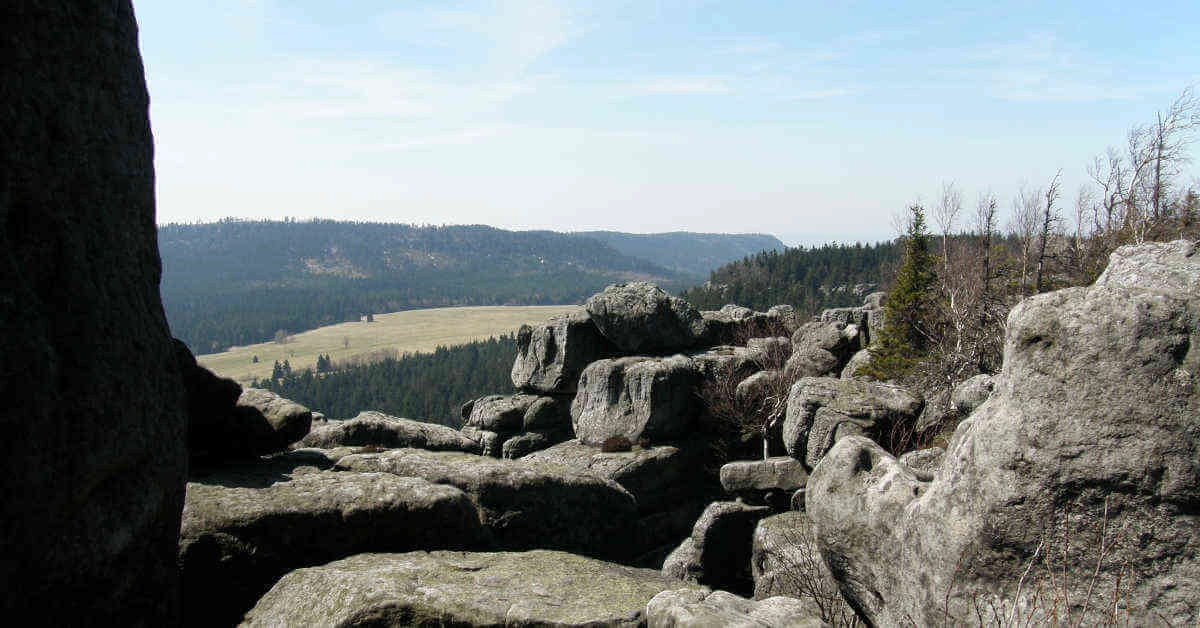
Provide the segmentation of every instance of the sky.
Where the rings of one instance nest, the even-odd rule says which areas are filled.
[[[989,190],[1006,206],[1020,185],[1043,186],[1060,170],[1067,197],[1087,181],[1086,165],[1200,80],[1200,1],[1127,2],[895,3],[664,0],[439,2],[291,0],[135,0],[155,138],[159,223],[211,221],[223,218],[323,218],[428,224],[486,224],[509,229],[746,232],[771,233],[790,245],[883,240],[895,236],[894,215],[913,202],[930,203],[952,181],[969,201]]]

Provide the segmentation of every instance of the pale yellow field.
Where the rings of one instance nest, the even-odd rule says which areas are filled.
[[[416,310],[374,315],[374,322],[348,322],[295,334],[284,344],[271,342],[233,348],[224,352],[198,356],[199,363],[222,376],[232,378],[244,384],[254,379],[270,376],[274,362],[288,360],[294,371],[315,366],[318,354],[328,354],[335,361],[359,358],[364,360],[371,352],[392,349],[402,352],[430,352],[440,345],[451,346],[515,331],[523,324],[541,322],[552,316],[579,310],[580,306],[483,306]],[[260,362],[251,363],[256,354]]]

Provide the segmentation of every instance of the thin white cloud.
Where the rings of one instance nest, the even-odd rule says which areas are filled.
[[[732,91],[726,80],[717,78],[693,77],[676,77],[674,78],[661,78],[635,83],[632,88],[637,92],[662,94],[724,94]]]

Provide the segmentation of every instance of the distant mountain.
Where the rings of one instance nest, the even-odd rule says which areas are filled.
[[[623,254],[647,260],[663,267],[700,278],[722,265],[764,251],[786,249],[783,242],[773,236],[764,234],[720,234],[681,232],[649,234],[635,234],[607,231],[574,232],[600,240]]]
[[[851,245],[833,244],[816,247],[799,247],[761,253],[723,266],[712,272],[707,282],[682,292],[682,297],[701,309],[717,309],[728,302],[760,310],[764,310],[776,304],[790,304],[803,314],[814,314],[826,308],[859,305],[866,293],[881,289],[886,277],[892,276],[901,256],[902,247],[892,241],[870,245],[858,244]]]
[[[230,219],[211,224],[174,224],[158,227],[158,240],[163,263],[162,297],[172,331],[197,353],[207,353],[233,346],[270,340],[278,330],[297,332],[378,312],[461,305],[550,304],[577,303],[613,282],[636,280],[654,281],[667,289],[680,289],[692,280],[683,273],[621,252],[596,238],[551,232],[512,232],[485,226],[426,226],[328,221],[246,221]]]

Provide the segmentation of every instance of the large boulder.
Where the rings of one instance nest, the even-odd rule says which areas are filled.
[[[989,399],[960,424],[932,481],[924,482],[871,441],[852,437],[838,443],[813,471],[808,488],[808,510],[817,529],[824,556],[849,599],[875,625],[963,623],[1010,621],[1028,622],[1107,623],[1193,625],[1200,616],[1200,534],[1196,513],[1200,498],[1200,381],[1200,336],[1200,258],[1191,242],[1120,248],[1095,286],[1037,295],[1018,304],[1008,317],[1002,372]]]
[[[376,411],[363,411],[353,419],[325,423],[310,431],[299,443],[301,447],[329,449],[346,446],[378,446],[386,448],[397,448],[406,447],[433,450],[450,450],[476,453],[481,449],[478,443],[466,437],[459,431],[446,426],[390,416]]]
[[[702,589],[681,589],[662,592],[654,597],[646,607],[647,628],[706,627],[767,628],[820,628],[828,625],[816,615],[811,607],[800,600],[781,596],[757,601],[744,598],[725,591],[706,591]]]
[[[680,588],[681,584],[652,570],[632,568],[556,551],[538,550],[514,553],[415,552],[404,554],[363,554],[318,567],[297,570],[283,577],[246,616],[245,626],[321,625],[326,626],[539,626],[580,627],[645,625],[644,608],[653,597],[664,590]]]
[[[719,474],[722,487],[727,493],[752,503],[763,503],[773,494],[779,495],[783,503],[788,503],[792,494],[805,487],[809,475],[801,462],[789,456],[781,456],[762,460],[736,461],[725,464],[721,468]]]
[[[227,625],[235,622],[283,574],[300,567],[315,565],[366,551],[405,551],[421,548],[476,548],[485,545],[486,534],[468,497],[455,487],[437,485],[418,478],[404,478],[382,473],[342,473],[320,472],[304,474],[260,488],[246,487],[247,474],[218,475],[201,483],[189,483],[179,538],[178,557],[184,588],[184,607],[187,624],[196,626]]]
[[[703,344],[710,346],[728,344],[744,345],[750,338],[784,335],[790,335],[795,329],[795,312],[788,306],[777,306],[766,312],[757,312],[745,307],[728,303],[719,310],[699,312],[705,324],[705,332],[702,340]]]
[[[803,378],[793,384],[788,399],[787,412],[783,427],[783,440],[789,454],[805,462],[809,468],[813,467],[838,439],[850,435],[862,435],[883,436],[897,421],[912,422],[922,409],[923,401],[899,386],[868,381],[827,378]]]
[[[585,311],[552,317],[541,325],[521,327],[517,335],[518,352],[511,371],[512,383],[519,389],[544,393],[573,393],[583,369],[591,362],[613,355],[616,350],[604,337]]]
[[[802,325],[791,337],[792,354],[785,366],[785,372],[792,381],[804,377],[838,376],[853,355],[864,347],[860,337],[861,330],[858,326],[837,321],[831,322],[814,321]]]
[[[182,373],[187,411],[187,443],[189,456],[195,461],[247,458],[268,453],[275,450],[274,430],[265,418],[251,416],[236,409],[237,402],[242,393],[242,388],[235,380],[220,377],[199,364],[185,343],[175,338],[174,343],[176,358]]]
[[[588,473],[580,473],[556,464],[524,460],[506,460],[455,452],[433,452],[411,449],[397,449],[384,452],[352,455],[339,460],[336,469],[364,472],[384,472],[406,477],[419,477],[434,483],[451,485],[465,491],[477,507],[484,525],[490,528],[498,548],[516,550],[539,548],[564,550],[591,556],[616,559],[629,558],[634,552],[627,538],[636,517],[635,499],[617,484]]]
[[[626,355],[668,353],[690,348],[702,340],[706,324],[700,313],[684,300],[646,282],[609,285],[605,290],[589,298],[585,304],[586,310],[602,334]]]
[[[820,617],[837,625],[850,625],[855,613],[846,603],[841,594],[838,585],[823,560],[811,521],[805,512],[792,511],[771,516],[760,520],[755,530],[753,540],[752,569],[754,580],[754,599],[765,599],[777,596],[786,596],[802,600],[816,611]]]
[[[676,355],[665,358],[634,357],[600,360],[589,365],[582,374],[578,392],[571,406],[572,423],[575,435],[584,444],[599,445],[609,438],[619,436],[635,442],[644,437],[656,442],[679,438],[688,434],[696,418],[696,388],[697,374],[692,361],[685,356]]]
[[[953,388],[951,395],[951,405],[955,411],[964,416],[968,415],[985,402],[991,394],[994,387],[994,378],[987,374],[978,374],[960,383]]]
[[[490,395],[471,401],[463,409],[470,408],[469,412],[466,416],[465,425],[475,427],[479,429],[500,433],[514,433],[521,430],[526,412],[534,402],[538,400],[538,396],[527,394],[517,394],[513,395]]]
[[[153,153],[146,86],[138,46],[137,26],[130,0],[79,2],[47,0],[0,5],[0,265],[0,424],[10,449],[0,470],[0,581],[4,587],[0,611],[11,622],[25,616],[42,625],[76,625],[99,622],[132,626],[169,626],[180,621],[175,550],[187,465],[184,389],[159,295],[160,261],[156,240]]]
[[[271,428],[271,436],[267,444],[271,445],[273,450],[278,451],[302,439],[310,431],[312,423],[312,415],[310,410],[302,405],[282,397],[271,391],[257,388],[245,388],[238,399],[236,411],[244,417],[242,421],[246,424],[260,424],[264,419]]]
[[[750,565],[753,533],[758,521],[772,512],[768,507],[752,506],[738,502],[713,502],[702,514],[693,527],[691,536],[686,539],[668,556],[663,565],[663,573],[676,578],[734,592],[748,593],[753,589]]]

